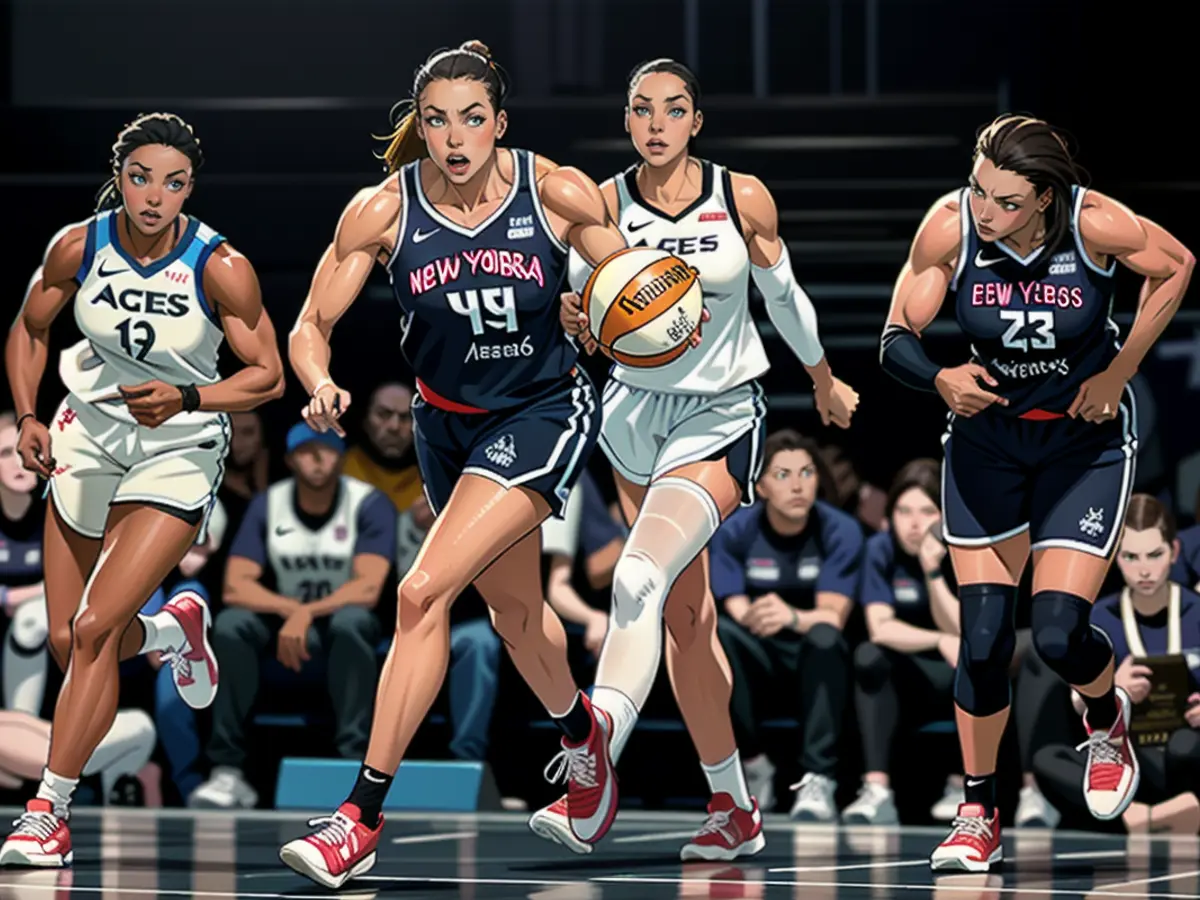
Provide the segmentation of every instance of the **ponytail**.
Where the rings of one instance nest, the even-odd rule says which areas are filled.
[[[99,213],[104,211],[121,207],[123,203],[116,175],[104,183],[96,194],[96,201],[94,212]]]
[[[382,136],[372,135],[376,140],[388,141],[387,147],[382,154],[376,152],[375,157],[385,162],[385,170],[390,174],[396,172],[408,163],[428,155],[426,146],[417,129],[417,112],[415,102],[408,100],[397,104],[393,109],[393,118],[400,109],[408,108],[395,122],[393,130],[390,134]]]

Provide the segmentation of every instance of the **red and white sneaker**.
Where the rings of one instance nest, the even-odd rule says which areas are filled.
[[[219,675],[217,660],[209,640],[212,618],[206,601],[199,593],[185,589],[174,596],[162,609],[177,620],[187,641],[184,647],[162,650],[162,661],[170,665],[177,691],[186,704],[194,709],[204,709],[211,705],[218,689]]]
[[[279,852],[280,860],[293,870],[330,889],[340,888],[346,881],[364,874],[374,866],[377,857],[376,850],[384,822],[381,815],[377,828],[370,829],[360,821],[361,811],[357,806],[348,802],[342,804],[333,816],[313,819],[308,822],[309,827],[317,829],[313,833],[285,844]]]
[[[47,800],[36,798],[27,802],[26,810],[13,824],[15,829],[0,847],[0,866],[51,868],[62,868],[72,865],[73,855],[70,833],[66,820],[60,818],[54,813],[52,804]]]
[[[938,871],[988,872],[991,866],[999,863],[1003,860],[999,812],[995,811],[989,820],[982,804],[960,804],[949,835],[933,852],[930,859],[931,869]]]
[[[568,814],[568,796],[564,795],[551,804],[537,811],[530,817],[528,824],[531,830],[540,837],[559,844],[579,854],[587,854],[592,852],[593,844],[582,841],[572,831]]]
[[[580,698],[593,722],[587,740],[575,746],[564,737],[561,743],[562,749],[546,767],[545,776],[552,784],[566,778],[568,784],[567,801],[568,822],[575,837],[592,845],[603,838],[614,821],[618,806],[618,789],[615,768],[611,759],[610,746],[613,727],[611,716],[603,710],[593,706],[587,695],[580,693]]]
[[[1131,699],[1123,688],[1117,687],[1115,691],[1119,715],[1110,729],[1092,729],[1087,723],[1086,713],[1083,720],[1089,736],[1076,750],[1088,749],[1088,756],[1083,788],[1087,807],[1095,819],[1107,821],[1120,817],[1133,801],[1140,782],[1140,770],[1138,760],[1128,733],[1131,717]]]
[[[761,852],[766,843],[762,830],[762,817],[756,799],[752,798],[752,808],[749,812],[738,807],[729,793],[720,792],[713,795],[707,807],[708,817],[696,835],[680,850],[681,861],[729,861],[744,856],[751,856]]]

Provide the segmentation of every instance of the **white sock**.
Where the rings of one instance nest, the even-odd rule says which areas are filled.
[[[43,776],[36,797],[51,802],[55,816],[65,820],[68,815],[70,802],[74,791],[78,785],[80,779],[70,779],[54,774],[48,767],[43,769]]]
[[[712,794],[725,793],[731,796],[738,807],[746,811],[751,811],[753,806],[745,779],[739,751],[735,750],[732,755],[712,766],[702,763],[702,768]]]
[[[144,654],[152,651],[181,650],[187,643],[182,627],[177,619],[169,611],[161,610],[150,617],[138,613],[137,618],[145,630],[145,638],[140,653]]]
[[[631,699],[619,690],[613,688],[596,686],[592,692],[592,701],[594,706],[608,713],[613,719],[613,731],[610,742],[610,754],[615,765],[636,724],[638,717],[638,708]]]
[[[113,724],[84,767],[83,774],[89,776],[99,773],[101,777],[104,804],[119,778],[126,775],[136,775],[149,761],[154,750],[157,738],[156,730],[152,720],[145,712],[136,709],[118,710]]]
[[[4,708],[38,717],[44,700],[48,669],[48,652],[46,648],[48,636],[48,621],[45,600],[33,598],[17,607],[3,649],[2,675],[0,679],[4,687]]]
[[[601,708],[615,716],[616,711],[603,703],[601,688],[613,688],[638,710],[644,706],[659,669],[663,639],[663,609],[673,583],[708,543],[720,523],[720,513],[710,495],[696,483],[677,477],[665,477],[651,484],[614,571],[610,624],[600,655],[593,697]]]

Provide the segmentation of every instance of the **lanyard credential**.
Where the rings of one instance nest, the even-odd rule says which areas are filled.
[[[1181,600],[1181,592],[1178,584],[1173,583],[1169,585],[1167,637],[1167,655],[1178,655],[1182,653]],[[1148,656],[1140,634],[1140,629],[1136,619],[1130,590],[1127,586],[1121,593],[1121,615],[1126,639],[1131,655],[1136,658]]]

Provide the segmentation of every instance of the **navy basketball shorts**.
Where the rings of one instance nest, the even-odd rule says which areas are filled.
[[[984,547],[1028,531],[1032,549],[1066,548],[1108,558],[1115,550],[1133,485],[1137,444],[1136,410],[1131,390],[1126,389],[1116,418],[1099,424],[1068,418],[1032,421],[987,410],[970,418],[952,417],[943,441],[943,529],[948,545],[965,547]]]
[[[555,388],[521,406],[492,413],[464,413],[441,410],[418,396],[413,404],[415,450],[428,502],[436,515],[444,509],[461,474],[484,476],[507,488],[521,487],[535,492],[545,499],[555,517],[562,517],[569,492],[585,468],[599,436],[601,415],[594,388],[581,368]]]

